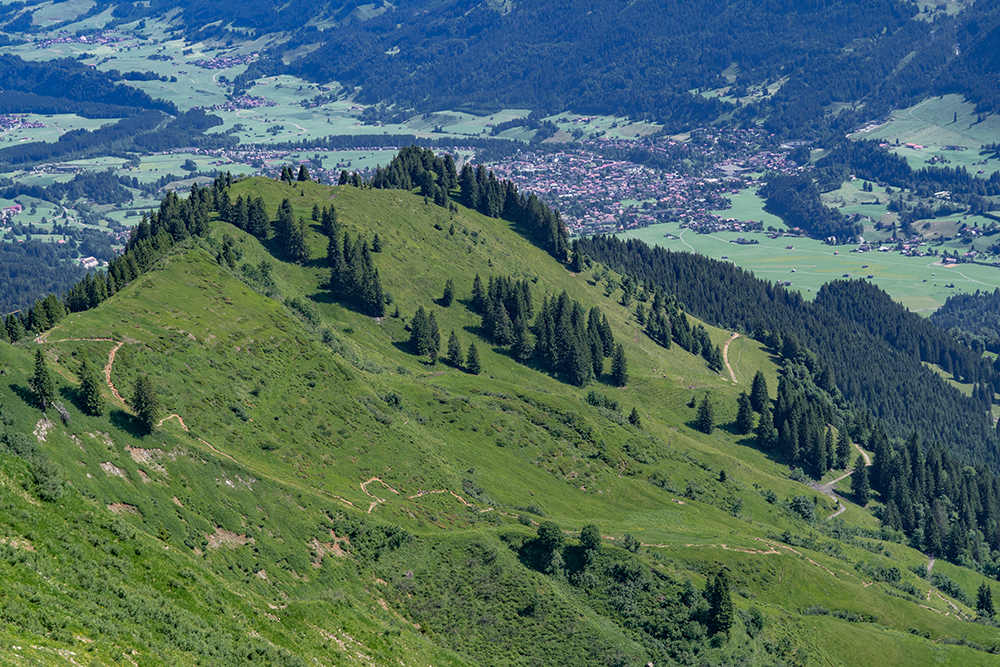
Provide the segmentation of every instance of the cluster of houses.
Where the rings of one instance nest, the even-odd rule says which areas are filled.
[[[785,173],[799,169],[784,152],[759,148],[770,143],[766,134],[758,130],[713,130],[711,134],[700,136],[698,141],[682,142],[667,137],[641,144],[644,152],[675,159],[680,150],[710,168],[699,173],[670,172],[631,162],[602,157],[613,149],[620,155],[637,148],[635,141],[602,137],[583,142],[578,147],[557,153],[529,152],[503,159],[492,168],[498,177],[513,180],[521,190],[533,192],[547,203],[558,208],[573,233],[610,233],[667,221],[679,221],[698,232],[737,231],[761,231],[764,223],[723,217],[713,212],[727,209],[730,205],[725,195],[738,193],[748,185],[741,172],[779,171]]]
[[[115,30],[109,30],[94,34],[84,35],[72,34],[64,30],[58,32],[56,37],[42,40],[36,43],[37,48],[47,48],[52,45],[57,44],[79,43],[91,45],[108,44],[115,44],[123,41],[127,38]]]
[[[225,55],[219,56],[209,59],[201,59],[193,61],[192,64],[201,68],[210,70],[227,69],[240,65],[249,64],[256,61],[259,57],[259,53],[255,52],[250,54],[240,55]]]
[[[11,223],[14,217],[22,212],[22,206],[19,204],[14,204],[11,206],[0,209],[0,223],[6,225]]]
[[[234,111],[277,106],[276,102],[262,97],[249,95],[243,95],[228,99],[225,103],[213,105],[206,107],[194,107],[197,108],[203,108],[207,111]]]

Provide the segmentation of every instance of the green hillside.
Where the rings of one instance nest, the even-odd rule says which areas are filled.
[[[789,477],[789,466],[759,451],[733,427],[738,396],[761,370],[774,397],[779,368],[761,343],[708,326],[713,345],[725,346],[735,383],[677,345],[665,350],[646,335],[601,265],[573,274],[506,224],[461,207],[452,212],[404,191],[248,179],[232,185],[229,197],[262,197],[272,219],[285,197],[307,222],[308,262],[289,264],[274,240],[265,243],[218,219],[207,236],[179,242],[148,271],[94,309],[69,315],[36,340],[0,344],[0,578],[0,664],[277,665],[397,664],[580,665],[702,664],[829,665],[994,664],[1000,632],[988,623],[972,623],[982,574],[938,561],[936,589],[916,572],[928,559],[855,504],[829,522],[836,502]],[[587,309],[599,307],[625,351],[630,379],[624,388],[610,384],[610,359],[598,379],[581,388],[490,343],[470,302],[475,275],[528,281],[535,306],[564,292]],[[380,239],[381,251],[372,254],[388,303],[385,318],[371,318],[330,296],[325,239],[311,212],[332,205],[348,234]],[[419,306],[434,314],[444,344],[454,329],[464,351],[474,342],[481,358],[481,374],[413,354],[407,329]],[[104,415],[88,416],[77,388],[82,360],[109,372]],[[149,377],[162,403],[159,425],[146,435],[130,406],[138,377]],[[40,349],[70,420],[39,409],[31,383]],[[715,407],[716,428],[709,436],[695,430],[696,405],[707,393]],[[733,603],[731,630],[718,633],[727,613],[712,594],[722,571]],[[441,300],[448,279],[457,296],[449,307]]]

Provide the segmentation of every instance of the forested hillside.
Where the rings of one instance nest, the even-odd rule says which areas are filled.
[[[792,355],[799,344],[805,345],[833,368],[837,385],[846,398],[884,422],[891,435],[904,437],[915,428],[927,441],[943,443],[970,460],[996,467],[1000,462],[991,420],[987,417],[1000,377],[989,363],[936,327],[892,301],[888,295],[865,281],[834,281],[824,286],[811,304],[798,294],[758,279],[734,265],[687,253],[675,253],[634,241],[622,241],[610,236],[579,240],[580,251],[639,280],[650,282],[673,294],[697,316],[715,325],[741,329],[763,339],[766,334],[779,335],[782,346],[788,345]],[[960,381],[989,387],[968,399],[921,365],[921,361],[938,364]]]

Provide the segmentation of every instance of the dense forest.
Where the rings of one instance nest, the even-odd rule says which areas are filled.
[[[979,353],[985,350],[1000,352],[1000,290],[982,292],[978,290],[973,294],[957,294],[949,296],[944,305],[931,314],[930,321],[941,328],[948,330],[957,338]]]
[[[824,205],[820,198],[820,192],[810,177],[799,174],[774,174],[769,177],[765,186],[760,191],[760,195],[767,199],[765,210],[778,216],[790,227],[796,227],[804,230],[813,238],[834,238],[837,243],[843,243],[854,237],[861,235],[863,229],[861,223],[853,223],[837,210]]]
[[[869,410],[885,424],[888,434],[903,437],[916,428],[927,441],[947,443],[959,456],[978,464],[1000,465],[992,423],[986,416],[992,402],[992,392],[982,388],[998,389],[999,376],[987,362],[939,328],[909,312],[876,287],[862,281],[835,281],[824,286],[811,304],[798,294],[758,279],[748,272],[733,265],[686,253],[676,253],[634,241],[625,242],[612,237],[595,237],[579,241],[579,251],[636,279],[675,295],[688,311],[711,324],[751,332],[755,337],[778,336],[782,345],[792,349],[803,346],[815,352],[833,370],[836,385],[848,400]],[[977,385],[973,398],[965,397],[920,362],[937,364],[959,381]]]
[[[177,114],[177,108],[170,102],[150,98],[145,92],[129,86],[116,86],[107,73],[96,70],[74,60],[60,59],[38,62],[26,61],[18,56],[0,54],[0,89],[4,93],[0,98],[0,113],[73,113],[90,118],[130,117],[144,110],[156,110],[171,114]]]
[[[5,315],[13,311],[28,307],[42,294],[62,294],[78,281],[86,271],[81,266],[67,261],[72,251],[69,247],[35,240],[19,243],[0,242],[0,314]]]

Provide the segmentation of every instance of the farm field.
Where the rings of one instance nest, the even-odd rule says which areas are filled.
[[[719,259],[724,257],[751,271],[760,278],[775,281],[791,281],[791,287],[810,299],[825,282],[843,277],[862,278],[872,274],[872,281],[910,309],[928,314],[943,304],[948,296],[957,292],[970,292],[1000,288],[1000,269],[971,264],[945,268],[936,257],[905,257],[896,252],[851,253],[850,246],[830,246],[820,241],[804,238],[782,237],[771,239],[761,233],[751,236],[760,244],[740,245],[733,242],[744,233],[722,232],[710,234],[698,234],[680,227],[679,223],[665,223],[627,232],[626,236],[674,250],[694,252]],[[673,234],[675,239],[665,238],[663,234]]]

